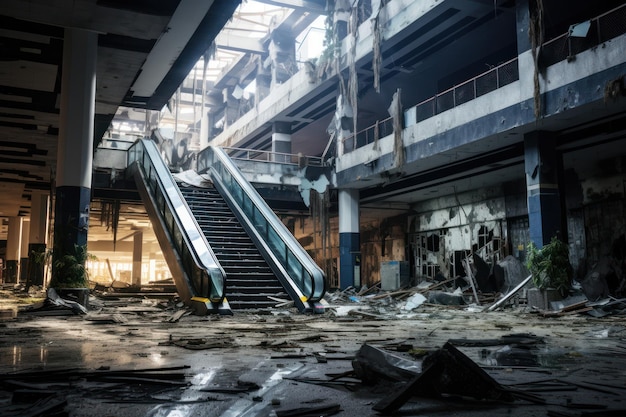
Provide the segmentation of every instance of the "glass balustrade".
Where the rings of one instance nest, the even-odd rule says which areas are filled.
[[[286,272],[291,281],[295,284],[306,300],[302,301],[319,301],[325,293],[325,278],[323,273],[258,193],[246,179],[226,153],[220,148],[209,147],[198,154],[198,172],[206,172],[211,171],[211,175],[216,177],[228,191],[239,208],[241,213],[246,216],[258,235],[267,245],[274,257]]]
[[[192,287],[190,292],[195,296],[207,298],[213,303],[221,303],[224,297],[224,273],[204,237],[201,233],[193,216],[179,191],[174,179],[166,165],[163,161],[154,142],[147,140],[137,140],[128,151],[128,167],[136,162],[136,169],[140,169],[146,182],[146,187],[154,199],[155,207],[170,238],[172,245],[181,261],[181,266],[188,281]]]

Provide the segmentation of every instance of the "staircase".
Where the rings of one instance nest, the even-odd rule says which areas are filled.
[[[270,300],[268,296],[289,300],[290,298],[255,245],[224,200],[215,188],[199,188],[178,184],[181,192],[226,274],[226,297],[232,309],[255,309],[272,307],[278,303],[274,300]]]

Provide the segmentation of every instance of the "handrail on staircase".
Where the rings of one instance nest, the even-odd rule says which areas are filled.
[[[267,244],[272,253],[287,273],[290,279],[297,287],[302,302],[310,302],[314,303],[321,300],[325,292],[325,277],[322,271],[298,242],[245,177],[223,149],[210,146],[197,154],[197,169],[199,173],[208,173],[224,185],[239,207],[241,212],[245,215],[258,234]]]
[[[218,305],[224,300],[224,288],[225,276],[224,272],[207,242],[205,236],[199,232],[199,228],[194,217],[183,198],[168,168],[162,159],[154,142],[146,139],[139,139],[128,150],[128,167],[135,171],[135,175],[140,174],[154,201],[154,206],[171,241],[178,254],[178,268],[182,269],[184,277],[173,273],[179,295],[187,302],[194,298],[205,298]]]

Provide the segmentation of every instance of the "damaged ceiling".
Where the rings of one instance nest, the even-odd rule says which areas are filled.
[[[98,33],[96,101],[94,142],[98,144],[119,106],[161,109],[213,40],[240,2],[225,0],[204,1],[196,0],[128,1],[114,0],[90,0],[51,2],[35,0],[20,0],[0,3],[0,192],[13,197],[0,199],[0,217],[28,215],[32,190],[50,190],[54,183],[56,165],[64,28],[77,28]]]

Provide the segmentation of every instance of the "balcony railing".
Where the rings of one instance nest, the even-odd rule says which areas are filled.
[[[515,58],[492,69],[432,97],[420,103],[415,106],[416,122],[419,122],[451,109],[518,80],[519,78],[518,59]],[[343,140],[344,153],[350,152],[393,133],[393,118],[387,118],[357,133],[348,137]]]
[[[420,103],[415,106],[415,124],[507,85],[519,80],[518,58],[514,58],[480,75],[436,95]],[[571,30],[543,44],[541,51],[541,64],[546,67],[562,61],[574,59],[576,54],[595,47],[626,32],[626,3],[589,21],[589,26],[585,36],[573,36]],[[367,144],[393,133],[392,121],[389,117],[343,140],[344,153],[348,153]]]
[[[389,118],[378,121],[373,125],[360,131],[355,135],[351,135],[343,140],[344,153],[348,153],[355,149],[362,147],[379,139],[387,136],[393,133],[393,118],[389,116]]]
[[[569,31],[543,44],[541,51],[541,64],[546,67],[565,60],[573,60],[576,54],[595,47],[626,32],[626,4],[625,4],[588,21],[589,26],[585,36],[575,36]],[[581,26],[588,22],[582,22]]]
[[[468,102],[488,93],[519,80],[518,59],[515,58],[511,60],[491,69],[488,71],[464,82],[432,97],[416,105],[416,123],[451,109],[457,106]]]
[[[228,154],[231,159],[247,161],[273,163],[278,163],[288,165],[296,165],[301,167],[310,166],[323,166],[321,157],[313,156],[305,156],[301,154],[296,154],[284,153],[260,150],[229,147],[221,147]]]

